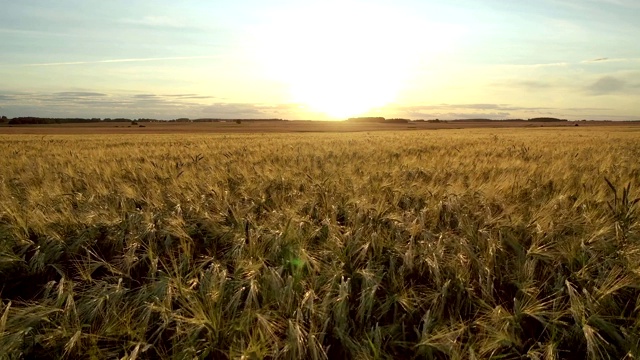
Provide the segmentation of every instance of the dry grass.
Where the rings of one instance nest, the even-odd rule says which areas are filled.
[[[469,130],[363,134],[241,135],[0,136],[0,333],[0,347],[7,358],[313,358],[534,358],[636,358],[640,349],[640,239],[639,231],[640,133],[630,128]]]

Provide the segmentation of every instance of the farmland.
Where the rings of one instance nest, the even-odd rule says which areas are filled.
[[[89,135],[96,134],[196,134],[215,133],[234,134],[242,133],[246,134],[265,133],[350,132],[432,130],[476,128],[540,128],[593,127],[604,128],[620,126],[616,122],[608,121],[561,121],[553,122],[531,121],[439,121],[435,122],[421,121],[416,121],[408,123],[378,123],[338,121],[239,121],[228,120],[216,122],[169,122],[165,121],[149,122],[102,122],[22,125],[0,124],[0,134],[66,135],[75,134]],[[640,127],[640,121],[629,121],[624,125],[631,128]]]
[[[632,358],[640,352],[640,180],[640,127],[623,126],[456,129],[360,132],[243,133],[151,132],[154,124],[130,134],[128,129],[65,132],[62,125],[47,133],[6,126],[0,138],[0,347],[8,357],[72,358],[331,358],[415,358]]]

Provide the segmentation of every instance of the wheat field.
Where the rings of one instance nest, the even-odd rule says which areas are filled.
[[[298,134],[30,135],[0,135],[0,358],[112,358],[372,359],[397,358],[456,359],[517,358],[542,359],[585,358],[636,359],[640,351],[640,132],[633,127],[548,129],[481,129],[398,132]]]

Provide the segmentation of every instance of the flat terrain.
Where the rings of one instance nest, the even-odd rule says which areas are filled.
[[[505,121],[479,122],[455,121],[435,123],[423,122],[417,122],[406,124],[392,124],[358,123],[342,121],[281,121],[275,122],[245,121],[240,124],[233,122],[201,123],[157,122],[144,122],[134,126],[127,122],[117,123],[73,124],[47,125],[16,125],[0,124],[0,134],[157,134],[180,133],[235,133],[306,132],[350,132],[373,131],[400,131],[446,129],[482,128],[508,128],[573,127],[580,126],[584,127],[605,126],[620,126],[620,123],[599,121],[577,122],[539,122]],[[627,122],[624,126],[640,126],[640,122]]]
[[[36,131],[32,134],[0,134],[0,358],[206,358],[367,359],[392,358],[463,359],[509,358],[550,359],[562,358],[633,359],[640,351],[640,126],[604,126],[444,129],[436,131],[409,131],[406,125],[385,125],[405,131],[376,131],[353,124],[329,124],[342,132],[325,132],[327,124],[286,124],[287,134],[280,126],[244,124],[150,124],[143,129],[82,126],[2,127],[2,131]],[[207,127],[211,132],[260,128],[252,133],[190,133]]]

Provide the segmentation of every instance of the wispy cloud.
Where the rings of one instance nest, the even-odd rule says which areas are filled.
[[[95,92],[75,91],[69,91],[65,92],[60,92],[54,93],[59,96],[72,97],[101,97],[108,96],[107,94],[103,93]]]
[[[529,118],[547,116],[562,118],[582,118],[589,117],[582,114],[585,113],[600,114],[604,111],[610,111],[610,108],[585,107],[562,108],[564,107],[539,107],[523,106],[508,104],[499,104],[483,103],[479,104],[444,104],[409,106],[395,106],[385,109],[393,113],[397,116],[415,119],[459,119],[486,118],[498,120],[517,118]],[[602,118],[608,118],[603,115]]]
[[[597,58],[588,60],[584,60],[579,63],[585,64],[602,63],[623,62],[640,62],[640,58],[616,58],[600,57],[602,58]]]
[[[77,34],[70,34],[58,32],[46,31],[40,31],[29,29],[4,28],[0,28],[0,33],[11,35],[27,36],[32,37],[37,37],[41,38],[45,36],[49,37],[53,36],[62,37],[77,37]]]
[[[548,89],[554,87],[553,83],[549,81],[533,80],[514,80],[501,85],[505,85],[511,88],[514,87],[519,88],[523,88],[529,90],[535,90],[535,91],[544,89]]]
[[[193,94],[172,94],[163,96],[168,97],[183,99],[208,99],[213,98],[212,96],[208,96]]]
[[[593,83],[586,87],[587,92],[593,95],[605,95],[624,91],[628,87],[628,83],[624,80],[617,78],[613,76],[605,76],[600,78]]]
[[[639,3],[635,0],[594,0],[594,2],[599,2],[609,4],[611,4],[624,7],[633,8],[640,8],[640,3]]]
[[[287,117],[294,106],[271,106],[262,104],[240,103],[223,103],[215,102],[221,100],[212,96],[193,93],[177,94],[130,93],[126,94],[118,93],[113,94],[94,91],[74,91],[54,92],[50,93],[42,92],[23,93],[17,92],[0,92],[0,104],[8,116],[22,116],[67,117],[117,117],[134,118],[139,117],[165,119],[184,117],[196,118],[200,117],[241,118]]]
[[[145,16],[138,19],[124,19],[120,22],[131,24],[153,27],[167,27],[178,28],[183,27],[186,25],[177,19],[165,16]]]
[[[544,107],[528,107],[518,106],[507,104],[490,104],[482,103],[480,104],[442,104],[432,105],[418,106],[404,107],[404,109],[411,110],[417,110],[421,111],[428,110],[462,110],[460,109],[469,110],[482,110],[480,111],[489,110],[511,111],[532,110],[548,110],[554,108]]]
[[[617,58],[601,57],[592,59],[584,60],[577,62],[560,62],[544,63],[522,64],[508,64],[500,65],[510,68],[520,68],[525,69],[530,68],[534,69],[539,68],[554,68],[567,67],[579,65],[593,64],[612,63],[625,63],[640,62],[640,58]]]
[[[603,111],[610,111],[615,109],[609,108],[587,107],[582,107],[580,108],[565,108],[561,110],[564,110],[576,112],[581,112],[588,111],[590,112],[594,111],[598,112]]]
[[[141,62],[168,61],[190,60],[203,59],[207,59],[216,58],[220,56],[214,55],[208,55],[206,56],[193,56],[171,57],[145,58],[110,59],[106,60],[83,61],[63,62],[41,63],[23,64],[22,66],[28,67],[49,66],[65,66],[78,65],[101,64],[118,63]]]
[[[286,118],[299,109],[299,104],[286,104],[270,105],[247,103],[216,103],[205,107],[202,109],[205,114],[211,114],[210,117],[227,118],[266,118],[279,117]]]
[[[571,63],[567,62],[556,62],[552,63],[546,63],[524,64],[505,64],[504,66],[516,68],[536,68],[557,67],[565,67],[571,65]]]
[[[506,78],[495,82],[489,83],[491,87],[497,88],[501,91],[519,91],[538,92],[569,87],[562,80],[555,77],[551,77],[547,78],[543,77],[533,78],[519,78],[513,77],[511,78]]]
[[[513,112],[537,112],[551,109],[545,108],[532,108],[515,106],[507,104],[498,104],[480,103],[478,104],[443,104],[429,105],[407,106],[396,106],[387,110],[398,114],[398,116],[416,119],[432,119],[436,118],[443,119],[465,119],[478,118],[501,119],[514,118]]]
[[[611,59],[604,57],[602,58],[597,58],[595,59],[582,61],[582,63],[602,62],[610,61]]]
[[[0,94],[0,101],[12,101],[16,99],[17,98],[13,95],[10,95]]]

